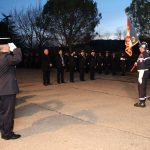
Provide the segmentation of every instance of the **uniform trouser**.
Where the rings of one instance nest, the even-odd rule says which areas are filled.
[[[57,82],[60,83],[60,79],[63,84],[64,82],[64,68],[57,68]]]
[[[74,80],[74,68],[70,68],[70,82],[73,82]]]
[[[114,65],[111,69],[112,75],[116,75],[116,67]]]
[[[138,81],[138,86],[139,98],[140,103],[141,102],[145,102],[147,97],[146,97],[147,83],[147,79],[145,78],[142,79],[142,83],[141,85]]]
[[[125,73],[126,67],[125,66],[121,66],[121,75],[125,75]]]
[[[105,74],[108,75],[109,73],[109,66],[106,65],[105,68]]]
[[[80,68],[80,81],[84,81],[85,71],[85,69],[84,68]]]
[[[50,71],[43,71],[43,84],[49,84],[50,82]]]
[[[95,79],[95,68],[90,68],[90,79],[93,80]]]
[[[98,65],[97,70],[100,75],[102,72],[102,66],[100,65]]]
[[[0,96],[0,126],[1,134],[5,136],[6,136],[10,135],[13,131],[14,125],[15,107],[16,99],[16,95],[3,95],[5,96]]]

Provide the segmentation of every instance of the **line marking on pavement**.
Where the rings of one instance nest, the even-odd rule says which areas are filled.
[[[120,95],[114,94],[103,91],[93,90],[85,89],[76,87],[71,87],[75,89],[76,89],[80,90],[78,89],[86,91],[93,92],[101,93],[107,95],[113,95],[114,96],[127,98],[134,99],[138,99],[136,98],[131,97]]]

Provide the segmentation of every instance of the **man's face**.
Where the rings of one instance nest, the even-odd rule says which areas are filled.
[[[92,52],[91,55],[94,56],[95,56],[95,52]]]
[[[81,52],[81,55],[84,56],[84,52]]]
[[[45,55],[48,55],[49,53],[48,49],[45,49],[44,52]]]
[[[145,48],[141,46],[139,49],[142,54],[145,50]]]
[[[62,55],[63,53],[61,49],[59,52],[59,55]]]

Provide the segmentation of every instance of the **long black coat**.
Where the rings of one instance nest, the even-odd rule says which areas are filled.
[[[50,65],[51,63],[49,55],[43,55],[42,60],[42,70],[45,71],[49,71],[50,69]]]
[[[19,90],[16,77],[16,65],[20,63],[22,59],[22,54],[20,49],[18,48],[14,50],[13,53],[0,53],[0,93],[1,97],[3,95],[10,95],[17,94]]]
[[[95,56],[91,56],[89,60],[89,65],[91,69],[94,68],[92,69],[96,68],[98,62],[96,57]]]
[[[63,68],[65,64],[65,59],[64,56],[62,56],[63,57],[63,61],[62,60],[61,56],[59,55],[56,57],[56,66],[57,68]],[[64,61],[64,62],[63,62]],[[64,64],[63,64],[64,63]]]
[[[75,69],[76,65],[76,61],[74,56],[69,56],[69,68],[71,69]]]
[[[79,59],[79,69],[85,69],[86,67],[86,57],[80,56]]]

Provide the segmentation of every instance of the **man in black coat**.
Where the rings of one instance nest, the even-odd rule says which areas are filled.
[[[98,63],[97,70],[99,74],[101,74],[103,70],[103,57],[100,51],[97,58]]]
[[[69,60],[69,64],[70,78],[70,82],[74,82],[74,75],[76,64],[75,52],[74,51],[70,53]]]
[[[84,51],[82,49],[79,59],[79,67],[80,77],[80,81],[85,81],[85,75],[86,63],[86,59]]]
[[[15,107],[16,99],[16,95],[18,92],[19,91],[16,77],[16,65],[21,62],[22,58],[22,54],[20,49],[16,47],[13,43],[8,43],[8,41],[6,41],[10,39],[0,39],[0,102],[0,123],[1,137],[6,140],[15,139],[20,138],[20,135],[18,135],[13,132],[14,124]]]
[[[42,64],[43,78],[43,83],[45,86],[50,85],[50,69],[52,66],[52,64],[50,60],[49,53],[48,49],[44,49],[44,50],[43,54],[44,52],[42,59]]]
[[[97,66],[97,62],[98,64],[96,56],[95,51],[92,51],[91,54],[89,61],[90,73],[90,78],[91,80],[95,80],[95,70]]]
[[[126,62],[127,60],[124,53],[122,52],[121,54],[120,61],[121,75],[124,76],[125,76],[126,70]]]
[[[111,63],[111,59],[108,52],[106,52],[103,63],[104,63],[104,67],[105,75],[108,75],[109,73]]]
[[[111,69],[112,75],[116,75],[117,72],[118,60],[116,56],[116,54],[117,53],[113,52],[111,58]]]
[[[59,49],[58,54],[56,58],[56,62],[57,72],[57,82],[58,84],[63,83],[64,83],[64,74],[65,60],[63,55],[63,51],[61,49],[60,51]]]

